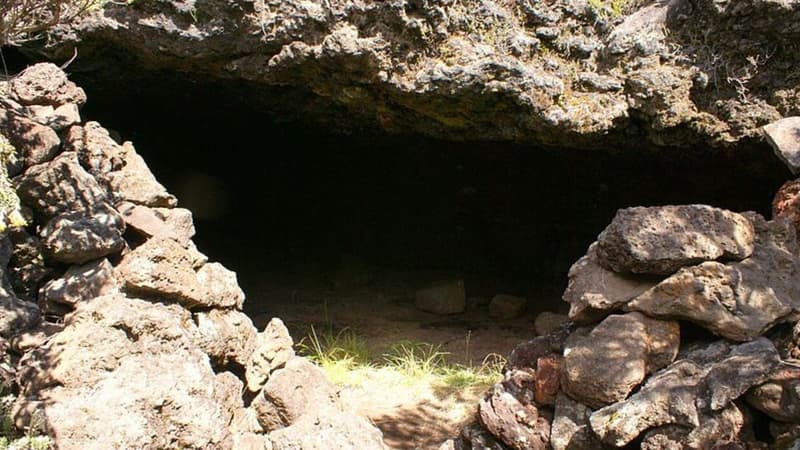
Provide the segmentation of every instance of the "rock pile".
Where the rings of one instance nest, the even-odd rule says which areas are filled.
[[[754,213],[737,213],[701,205],[622,209],[571,270],[564,300],[569,303],[572,325],[518,346],[510,356],[503,378],[478,405],[477,420],[446,446],[461,449],[539,449],[572,450],[629,447],[648,449],[721,449],[796,448],[800,443],[800,363],[797,351],[800,326],[788,327],[800,319],[800,248],[793,224],[781,215],[770,221]]]
[[[16,427],[47,433],[61,449],[157,448],[216,449],[275,449],[384,448],[381,433],[365,419],[352,413],[339,401],[336,391],[317,367],[294,354],[292,339],[279,319],[274,319],[259,333],[242,310],[244,295],[233,272],[203,256],[191,242],[195,232],[190,211],[177,207],[177,199],[159,184],[131,143],[117,143],[99,123],[81,123],[78,107],[86,101],[85,93],[52,64],[38,64],[0,86],[0,133],[17,149],[18,161],[8,167],[28,225],[0,234],[0,347],[7,348],[16,373],[3,374],[18,394],[12,413]]]

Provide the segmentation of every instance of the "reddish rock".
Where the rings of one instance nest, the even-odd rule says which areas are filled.
[[[64,71],[54,64],[50,63],[39,63],[29,67],[11,79],[9,87],[13,97],[23,105],[45,105],[58,106],[68,103],[82,104],[86,102],[86,93],[74,83],[68,79]]]
[[[501,384],[497,384],[479,403],[478,410],[478,417],[480,422],[486,430],[509,447],[515,450],[543,450],[549,448],[550,428],[551,419],[542,414],[536,406],[523,404],[509,392],[505,391]]]
[[[782,185],[774,197],[772,205],[772,210],[773,218],[783,217],[791,221],[795,228],[799,236],[800,234],[800,178],[794,180],[788,181]]]
[[[560,355],[553,354],[538,359],[537,362],[535,388],[535,400],[537,404],[551,406],[555,404],[555,399],[560,387],[561,370],[563,359]]]

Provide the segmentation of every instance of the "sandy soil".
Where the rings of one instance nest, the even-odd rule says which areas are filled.
[[[487,355],[498,354],[505,356],[519,343],[534,337],[533,321],[539,311],[528,311],[517,319],[504,321],[491,320],[488,315],[488,297],[470,297],[470,286],[467,280],[468,308],[463,314],[440,316],[418,310],[413,304],[414,290],[428,280],[436,278],[437,274],[384,274],[365,285],[356,287],[342,286],[324,279],[304,276],[265,280],[256,293],[248,292],[249,313],[258,328],[262,328],[271,317],[279,317],[286,323],[296,342],[306,336],[311,326],[336,330],[347,328],[366,340],[372,354],[381,354],[397,341],[410,340],[440,345],[452,364],[480,365]],[[394,449],[436,449],[445,440],[458,434],[460,428],[473,417],[477,401],[482,394],[481,389],[467,389],[461,392],[447,392],[429,380],[410,383],[392,379],[392,374],[386,371],[373,371],[363,375],[356,386],[344,387],[341,394],[349,404],[370,418],[383,431],[387,445]],[[558,308],[558,302],[550,301],[554,308]]]

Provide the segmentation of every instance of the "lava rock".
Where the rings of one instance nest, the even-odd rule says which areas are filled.
[[[785,182],[780,188],[773,199],[772,208],[773,220],[780,217],[785,218],[791,221],[795,228],[796,234],[800,236],[800,179]]]
[[[171,238],[188,248],[189,242],[195,233],[195,229],[191,211],[181,208],[152,208],[127,202],[123,202],[117,207],[127,226],[145,238],[158,237]]]
[[[41,321],[41,313],[36,304],[22,300],[16,297],[12,291],[4,287],[0,287],[0,336],[7,338],[33,328]]]
[[[17,151],[17,157],[21,159],[23,167],[28,167],[50,161],[57,155],[60,149],[61,141],[57,134],[53,129],[20,114],[0,108],[0,129]]]
[[[449,281],[416,291],[415,298],[415,306],[421,310],[441,315],[462,313],[465,309],[466,305],[466,295],[463,280]]]
[[[630,302],[627,307],[655,317],[680,318],[694,322],[725,338],[737,341],[751,340],[788,316],[799,306],[800,290],[796,278],[800,272],[800,253],[794,229],[788,222],[781,220],[768,222],[753,213],[749,217],[756,229],[757,239],[752,256],[744,261],[725,264],[717,262],[708,262],[681,270]]]
[[[72,103],[68,103],[57,107],[49,106],[31,106],[27,108],[33,118],[41,124],[60,132],[72,126],[81,122],[81,119],[78,105]]]
[[[767,382],[752,388],[746,393],[745,398],[748,404],[768,415],[775,420],[785,422],[800,423],[800,368],[792,365],[784,364],[771,374]]]
[[[569,318],[574,321],[586,323],[600,320],[614,310],[620,308],[631,300],[654,286],[657,282],[650,279],[617,273],[603,267],[597,260],[597,243],[595,242],[589,248],[586,255],[579,259],[570,269],[568,275],[568,285],[562,297],[564,301],[570,304]]]
[[[751,387],[764,382],[781,361],[772,343],[764,337],[750,342],[733,346],[721,340],[698,348],[690,348],[674,363],[650,377],[639,392],[624,400],[595,411],[590,418],[592,429],[602,442],[617,447],[625,446],[647,429],[673,424],[693,429],[701,425],[701,414],[710,414],[724,409]]]
[[[207,263],[200,268],[196,274],[197,283],[204,288],[204,304],[208,306],[223,308],[235,308],[241,310],[246,296],[238,284],[236,273],[225,268],[222,264],[216,263]]]
[[[704,205],[680,205],[682,206],[644,207],[628,208],[619,210],[611,223],[598,237],[597,248],[598,263],[612,271],[668,275],[683,267],[721,258],[744,259],[753,252],[754,232],[752,224],[742,215]]]
[[[678,323],[655,320],[638,313],[631,313],[623,315],[613,315],[608,317],[591,331],[574,333],[568,340],[564,352],[562,386],[565,393],[584,404],[596,408],[625,399],[644,379],[646,375],[672,362],[678,351],[680,331]]]
[[[490,317],[501,320],[505,320],[517,318],[524,312],[527,302],[526,298],[509,295],[499,294],[493,297],[489,305],[489,313]]]
[[[97,211],[87,217],[83,211],[62,214],[50,220],[44,227],[41,232],[43,248],[47,257],[55,261],[73,264],[80,264],[120,252],[127,245],[121,234],[125,226],[118,213],[110,207],[103,211]]]
[[[247,388],[252,392],[258,392],[265,384],[273,371],[281,367],[295,356],[292,338],[282,321],[277,318],[273,318],[258,335],[256,339],[255,349],[251,354],[246,366],[245,376]]]
[[[496,384],[478,404],[478,418],[483,427],[496,438],[514,450],[528,450],[545,449],[549,448],[550,430],[550,419],[543,415],[534,404],[523,404],[511,394],[503,389],[502,384]]]
[[[217,367],[225,367],[233,362],[244,368],[256,347],[257,332],[249,317],[239,311],[231,310],[212,309],[206,312],[199,312],[194,315],[198,331],[197,344],[210,358]]]
[[[257,414],[259,424],[267,431],[272,431],[292,425],[303,415],[327,404],[334,404],[336,397],[336,391],[319,368],[304,358],[295,357],[286,362],[284,367],[276,370],[271,375],[263,388],[253,401],[252,405]]]
[[[594,434],[589,423],[589,418],[592,412],[588,407],[572,399],[560,392],[556,397],[554,417],[551,431],[550,444],[554,450],[595,450],[609,447],[603,445]]]
[[[731,404],[720,411],[709,414],[703,414],[698,417],[699,425],[693,428],[688,428],[683,426],[671,425],[656,428],[645,433],[641,445],[641,450],[686,449],[705,449],[730,450],[737,449],[746,450],[750,447],[743,443],[739,447],[735,446],[743,430],[745,422],[744,415],[735,404]]]
[[[108,294],[117,289],[117,285],[113,267],[106,258],[79,266],[71,266],[62,277],[49,281],[41,288],[38,298],[44,309],[48,309],[47,305],[54,303],[73,307],[79,303],[103,295]]]
[[[563,314],[559,314],[548,311],[544,311],[538,315],[534,321],[534,329],[537,335],[542,336],[550,334],[569,323],[569,318]]]
[[[20,198],[25,204],[33,209],[40,223],[45,223],[54,217],[64,213],[77,212],[84,212],[90,215],[98,206],[106,204],[108,199],[107,191],[99,185],[95,179],[80,166],[75,153],[67,152],[60,155],[50,162],[30,167],[17,181],[17,191]]]
[[[66,135],[64,145],[65,150],[76,152],[80,162],[85,169],[96,176],[104,175],[122,168],[124,164],[123,155],[123,149],[110,135],[109,131],[102,127],[99,123],[90,121],[82,126],[74,126],[69,129]]]
[[[177,199],[166,190],[156,179],[141,156],[136,152],[132,144],[127,142],[122,145],[120,157],[123,161],[123,167],[117,171],[109,172],[107,175],[111,189],[123,200],[142,205],[154,207],[173,207],[177,205]]]
[[[764,134],[777,155],[795,175],[800,173],[800,117],[787,117],[763,127]]]
[[[24,105],[45,105],[58,106],[69,103],[82,104],[86,103],[86,95],[84,91],[68,79],[64,71],[52,63],[39,63],[28,67],[10,80],[9,89],[14,99]]]
[[[195,329],[189,313],[177,304],[170,305],[129,298],[119,294],[111,294],[80,303],[76,311],[66,317],[64,330],[54,336],[43,346],[27,354],[21,363],[20,380],[22,393],[13,410],[16,424],[27,427],[35,417],[48,417],[49,430],[58,448],[106,449],[113,448],[230,448],[228,425],[232,418],[231,406],[240,395],[241,383],[230,377],[215,375],[207,357],[194,343]]]

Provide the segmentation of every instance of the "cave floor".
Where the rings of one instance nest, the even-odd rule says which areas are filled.
[[[510,320],[492,320],[488,313],[489,296],[470,296],[470,279],[465,280],[468,296],[465,313],[443,316],[420,311],[414,305],[414,291],[432,280],[449,278],[446,273],[385,271],[371,276],[369,282],[348,282],[316,273],[289,274],[265,276],[247,291],[246,310],[260,330],[274,316],[282,319],[297,343],[307,338],[313,325],[317,333],[348,331],[363,339],[372,355],[383,355],[394,344],[405,341],[432,344],[445,353],[449,363],[475,367],[479,367],[487,356],[497,354],[506,357],[515,346],[536,336],[533,325],[536,315],[543,310],[557,310],[561,307],[558,297],[529,300],[529,304],[545,304],[550,306],[537,309],[530,308],[518,318]],[[457,435],[461,427],[473,418],[477,402],[487,385],[455,390],[443,390],[430,380],[396,380],[391,373],[377,369],[366,372],[354,385],[341,386],[340,396],[356,410],[370,418],[383,431],[386,444],[392,449],[436,449],[445,440]]]

